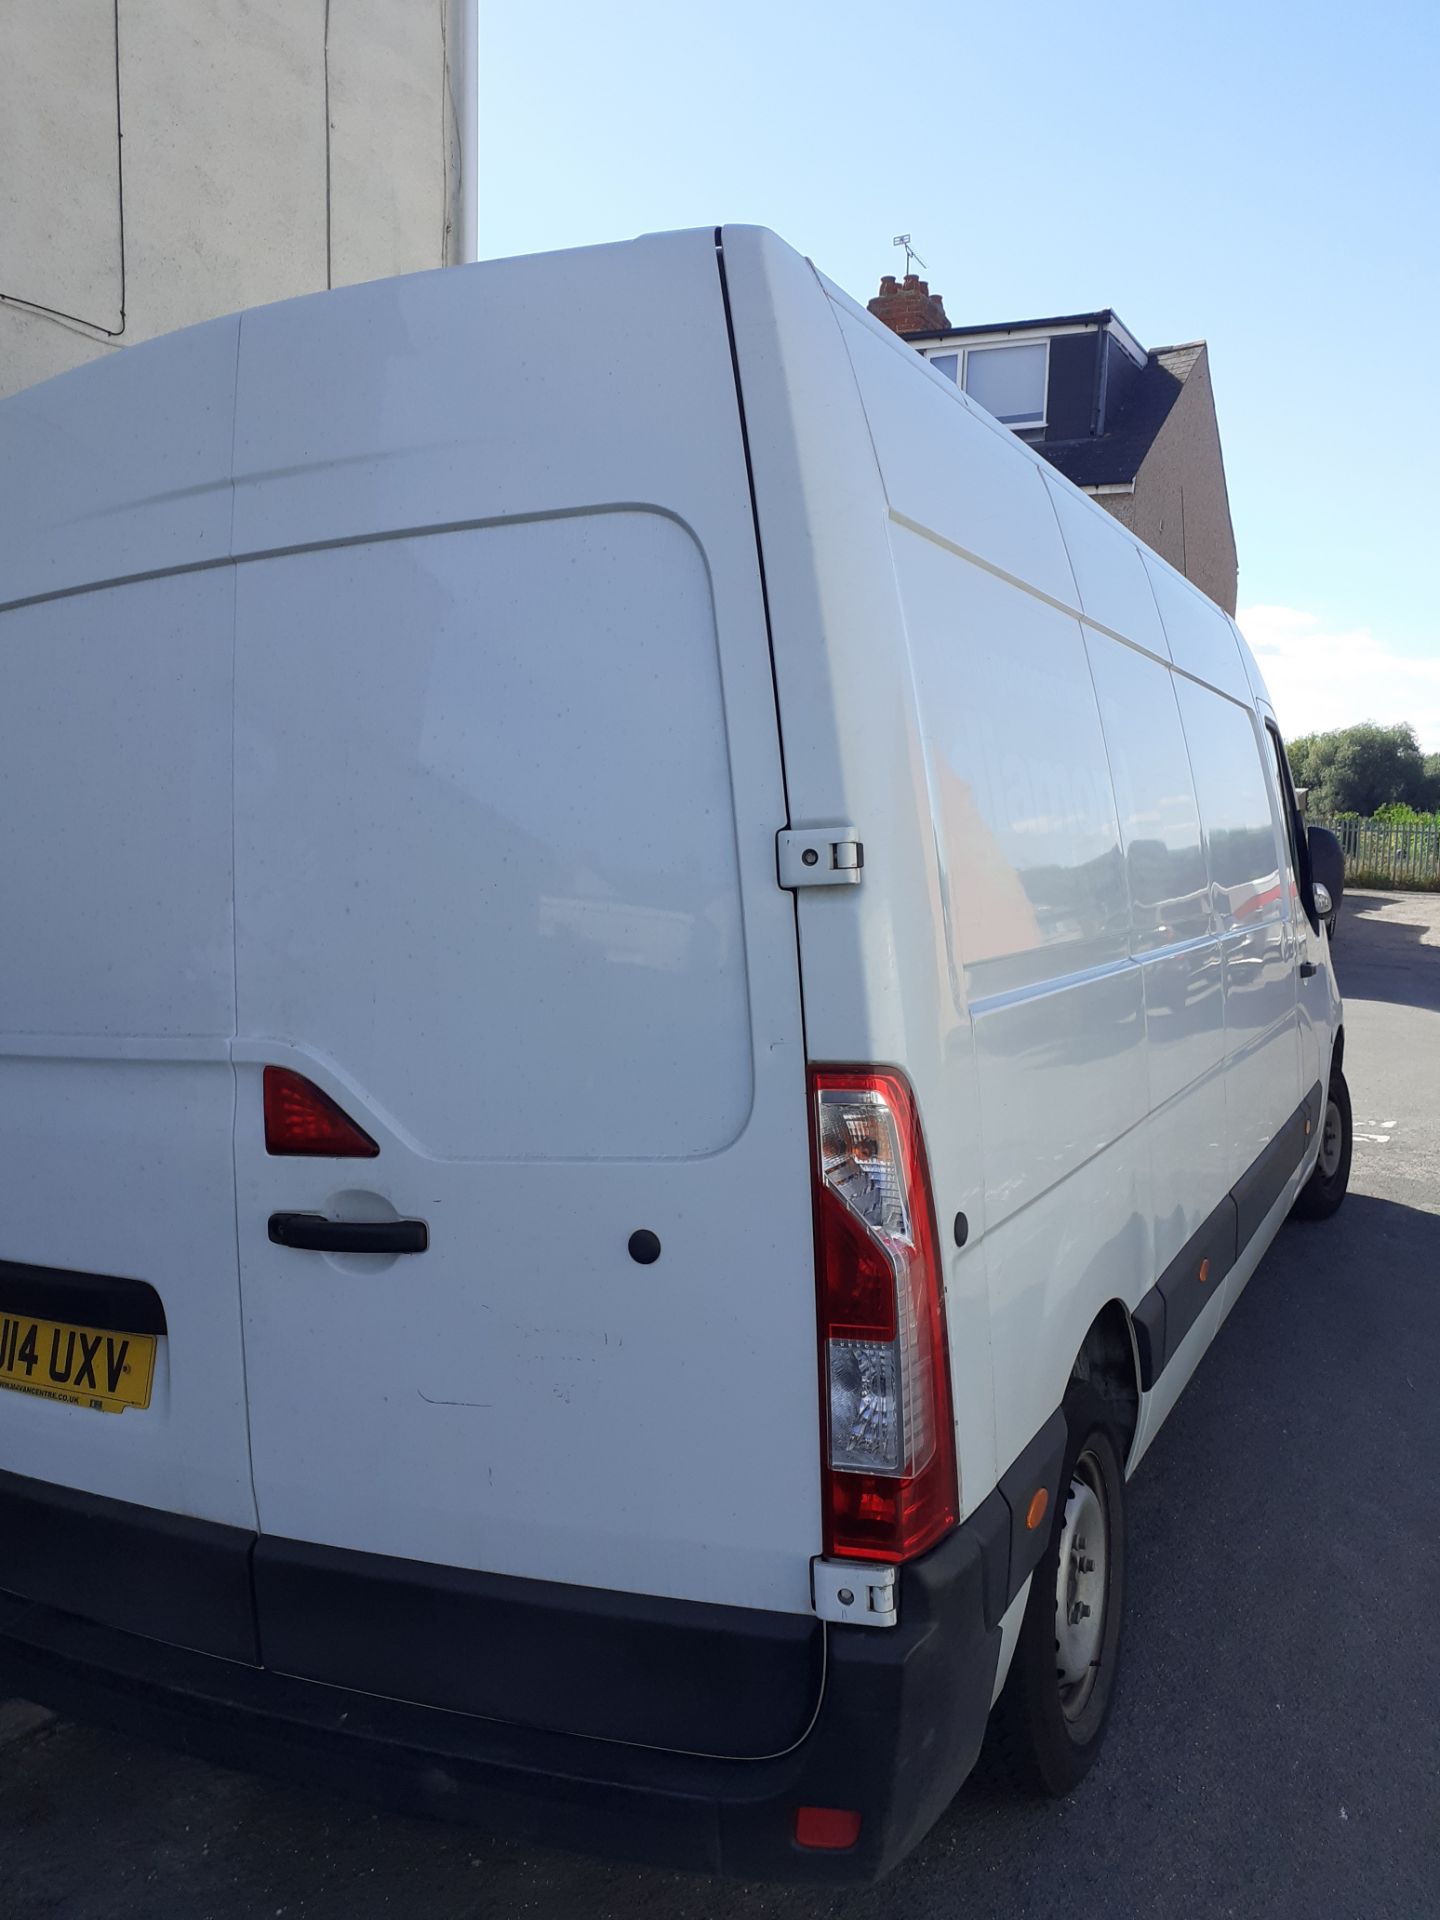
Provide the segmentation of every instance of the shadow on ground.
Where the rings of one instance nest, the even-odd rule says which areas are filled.
[[[1440,1012],[1440,945],[1435,944],[1435,896],[1367,891],[1346,895],[1332,957],[1343,996],[1385,1001]]]

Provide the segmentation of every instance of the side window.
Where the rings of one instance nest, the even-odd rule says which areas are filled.
[[[1292,893],[1314,925],[1318,917],[1309,909],[1312,896],[1308,843],[1304,834],[1285,748],[1277,728],[1267,720],[1266,730],[1273,757],[1278,803],[1284,828]]]
[[[1132,951],[1139,954],[1205,935],[1209,930],[1208,882],[1196,796],[1170,668],[1099,633],[1087,630],[1086,638],[1116,798],[1131,901]]]
[[[1281,918],[1283,895],[1280,855],[1265,768],[1250,711],[1196,683],[1177,677],[1175,683],[1194,776],[1212,883],[1225,932]]]

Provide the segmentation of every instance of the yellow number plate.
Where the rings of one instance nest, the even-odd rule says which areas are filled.
[[[0,1313],[0,1387],[105,1412],[122,1413],[127,1407],[146,1408],[150,1402],[157,1338],[145,1334],[109,1332],[10,1313]]]

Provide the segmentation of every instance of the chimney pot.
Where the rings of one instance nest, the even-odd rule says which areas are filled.
[[[868,303],[868,310],[901,336],[945,329],[950,325],[941,296],[931,294],[927,281],[908,271],[899,285],[893,275],[882,275],[877,296]]]

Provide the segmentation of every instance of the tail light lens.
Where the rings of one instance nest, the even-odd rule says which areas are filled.
[[[927,1161],[913,1097],[901,1074],[869,1068],[812,1069],[820,1320],[826,1395],[826,1550],[828,1555],[898,1561],[920,1554],[955,1523],[957,1506],[954,1440],[944,1328],[942,1275]]]
[[[305,1077],[291,1070],[266,1066],[263,1077],[266,1153],[283,1156],[374,1157],[380,1152],[377,1143],[328,1096]]]

